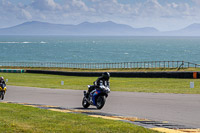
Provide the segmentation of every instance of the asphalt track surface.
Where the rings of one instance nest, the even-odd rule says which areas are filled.
[[[200,128],[200,95],[196,94],[172,94],[150,93],[124,92],[112,92],[112,90],[107,99],[105,106],[101,110],[97,110],[94,106],[90,106],[88,110],[91,110],[96,112],[105,113],[116,114],[116,115],[132,117],[145,118],[150,120],[161,121],[167,121],[171,123],[184,125],[189,126],[195,128]],[[13,102],[23,103],[38,104],[50,105],[62,107],[72,109],[83,109],[82,106],[83,90],[75,90],[53,89],[43,88],[27,87],[7,86],[8,90],[5,96],[4,101]]]

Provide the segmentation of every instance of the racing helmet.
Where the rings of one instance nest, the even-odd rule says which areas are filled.
[[[0,80],[4,80],[4,77],[0,77]]]
[[[102,77],[108,80],[110,77],[110,73],[106,72],[105,71],[102,75]]]

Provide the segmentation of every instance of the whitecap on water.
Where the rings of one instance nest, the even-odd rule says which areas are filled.
[[[0,42],[0,43],[13,44],[17,44],[21,43],[25,44],[30,43],[34,43],[32,42],[28,42],[24,41],[26,42]]]
[[[48,42],[41,41],[40,43],[44,44]]]
[[[33,43],[31,42],[20,42],[25,44],[29,43]]]
[[[7,44],[16,43],[21,43],[19,42],[0,42],[1,43],[9,43]]]
[[[130,53],[124,53],[126,55]]]

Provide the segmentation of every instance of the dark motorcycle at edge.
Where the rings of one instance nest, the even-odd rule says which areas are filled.
[[[107,96],[108,98],[108,93],[110,93],[110,91],[109,87],[101,86],[100,87],[96,87],[93,91],[91,91],[88,97],[86,95],[86,91],[84,91],[84,96],[82,101],[82,105],[84,108],[88,108],[91,105],[96,106],[97,110],[98,109],[104,108],[103,107],[106,101]],[[90,85],[88,85],[88,88],[90,88]]]

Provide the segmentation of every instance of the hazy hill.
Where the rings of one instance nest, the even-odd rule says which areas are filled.
[[[194,23],[196,24],[192,24],[185,28],[179,31],[184,35],[196,36],[200,36],[200,24]]]
[[[56,24],[52,24],[44,22],[32,21],[33,22],[28,22],[22,23],[22,24],[7,28],[1,29],[0,30],[0,34],[3,35],[1,34],[8,35],[49,35],[64,34],[68,32],[68,29],[74,25],[66,25]]]
[[[194,24],[192,24],[188,26],[185,28],[179,30],[166,32],[163,32],[162,35],[175,36],[200,36],[200,24],[196,23]]]
[[[0,29],[0,35],[88,35],[93,36],[91,35],[112,36],[116,36],[114,35],[121,36],[172,36],[200,36],[200,24],[195,23],[195,24],[190,25],[185,28],[178,30],[175,31],[161,32],[156,29],[152,27],[136,28],[134,28],[128,25],[122,24],[118,24],[111,21],[103,22],[92,23],[88,22],[84,22],[80,24],[76,25],[55,24],[48,23],[44,22],[34,21],[30,21],[32,22],[26,22],[12,27],[4,28]]]
[[[122,24],[118,24],[111,21],[103,22],[92,23],[86,22],[76,25],[75,25],[53,24],[44,22],[34,21],[30,21],[32,22],[26,22],[22,24],[7,28],[0,29],[0,35],[125,35],[145,35],[149,36],[154,35],[158,35],[159,31],[157,29],[149,27],[141,28],[133,28],[130,26]]]

